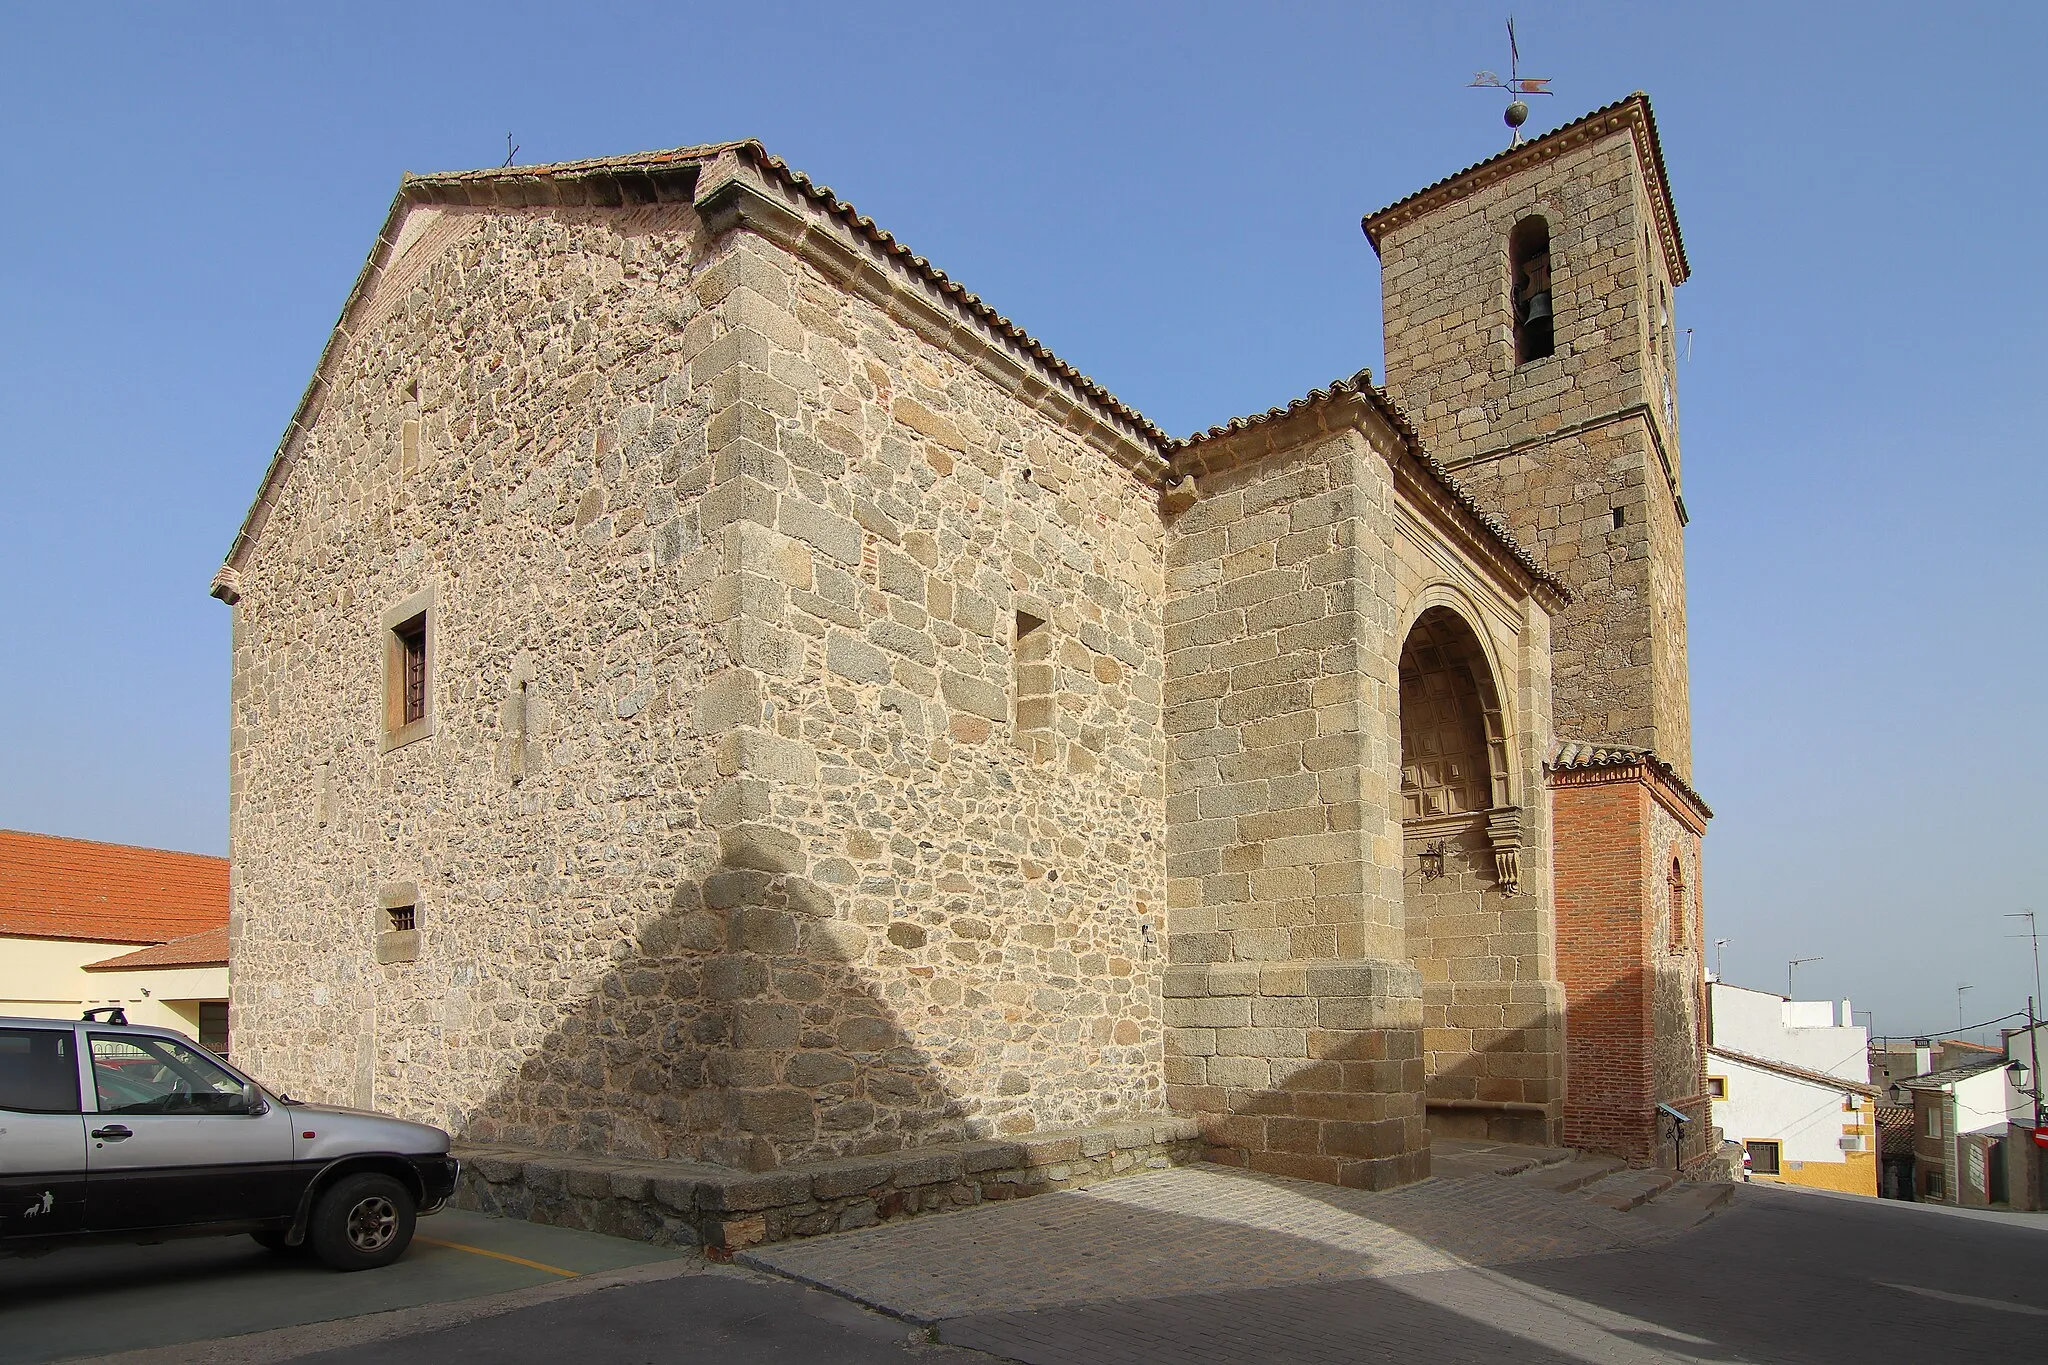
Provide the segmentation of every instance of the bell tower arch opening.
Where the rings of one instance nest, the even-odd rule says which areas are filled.
[[[1555,354],[1554,316],[1549,222],[1540,215],[1530,215],[1516,224],[1509,236],[1510,283],[1517,367]]]

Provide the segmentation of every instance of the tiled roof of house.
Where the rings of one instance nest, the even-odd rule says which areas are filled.
[[[1902,1079],[1896,1083],[1901,1087],[1908,1090],[1935,1089],[1997,1069],[2007,1063],[2002,1053],[1982,1061],[1942,1069]]]
[[[1915,1136],[1915,1111],[1911,1105],[1877,1105],[1875,1109],[1880,1134],[1881,1154],[1887,1157],[1912,1155]]]
[[[1813,1083],[1830,1089],[1850,1091],[1865,1096],[1874,1096],[1878,1093],[1875,1087],[1865,1083],[1770,1058],[1764,1058],[1717,1046],[1710,1046],[1707,1050],[1710,1054],[1789,1078]]]
[[[1689,266],[1670,194],[1668,174],[1654,116],[1647,95],[1639,91],[1547,133],[1491,156],[1363,217],[1362,226],[1376,250],[1385,234],[1426,212],[1529,165],[1558,155],[1587,140],[1627,127],[1636,132],[1651,193],[1652,206],[1674,284],[1682,284],[1689,276]]]
[[[84,971],[121,971],[162,968],[227,966],[229,958],[229,945],[226,925],[86,965]]]
[[[1558,742],[1547,765],[1550,769],[1562,771],[1643,766],[1651,767],[1673,784],[1710,819],[1713,813],[1701,797],[1677,772],[1674,767],[1648,748],[1565,739]]]
[[[0,935],[144,944],[161,943],[227,925],[229,861],[218,857],[0,830]]]

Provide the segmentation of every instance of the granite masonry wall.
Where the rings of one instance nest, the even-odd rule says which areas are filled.
[[[1170,937],[1167,994],[1169,1104],[1202,1117],[1216,1156],[1268,1170],[1375,1188],[1426,1174],[1422,1091],[1420,978],[1406,958],[1401,916],[1398,762],[1397,593],[1393,570],[1395,494],[1391,467],[1360,426],[1333,425],[1332,418],[1363,419],[1333,409],[1223,439],[1198,454],[1200,497],[1176,516],[1168,549],[1167,690]]]

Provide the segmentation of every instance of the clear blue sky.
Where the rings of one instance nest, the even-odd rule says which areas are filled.
[[[1,675],[0,826],[223,853],[229,611],[205,595],[402,172],[499,164],[509,130],[524,161],[566,159],[752,135],[821,180],[1173,433],[1259,409],[1380,359],[1377,268],[1358,217],[1501,147],[1498,97],[1463,87],[1476,68],[1503,66],[1502,4],[788,4],[7,7],[0,111],[14,148],[0,238],[0,600],[9,646]],[[1554,78],[1530,125],[1538,132],[1642,87],[1655,101],[1695,277],[1677,296],[1693,354],[1681,367],[1698,784],[1718,813],[1706,847],[1710,937],[1726,937],[1729,979],[1781,989],[1788,957],[1822,955],[1799,975],[1801,995],[1853,995],[1886,1033],[1954,1027],[1959,982],[1972,1020],[2020,1008],[2031,971],[2001,912],[2047,904],[2043,721],[2044,279],[2041,73],[2048,8],[2014,4],[1523,4],[1516,5],[1527,73]]]

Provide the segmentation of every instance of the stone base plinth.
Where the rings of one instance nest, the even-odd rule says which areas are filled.
[[[1563,989],[1557,982],[1431,982],[1424,987],[1424,1038],[1429,1128],[1433,1139],[1459,1139],[1555,1146],[1561,1141],[1564,1086]]]
[[[1389,1188],[1428,1176],[1428,1141],[1424,1118],[1420,974],[1405,964],[1371,960],[1317,962],[1178,964],[1164,972],[1169,1105],[1199,1118],[1211,1161],[1360,1188]]]
[[[1095,1128],[944,1145],[752,1172],[704,1164],[557,1153],[502,1147],[459,1147],[462,1169],[454,1201],[457,1207],[655,1243],[725,1250],[866,1226],[890,1219],[1085,1186],[1105,1179],[1187,1163],[1202,1154],[1201,1127],[1191,1119],[1163,1116]]]

